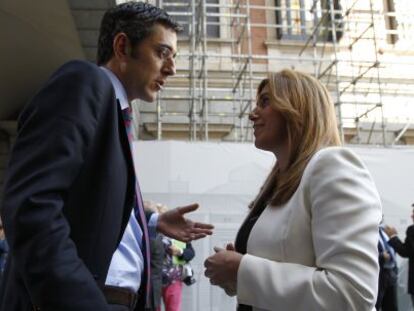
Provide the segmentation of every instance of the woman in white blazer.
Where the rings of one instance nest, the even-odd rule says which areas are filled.
[[[253,203],[250,212],[239,231],[234,246],[229,244],[226,250],[215,248],[216,253],[205,261],[205,274],[213,285],[221,286],[229,295],[237,295],[238,310],[325,311],[372,311],[376,300],[378,281],[378,228],[382,214],[379,196],[370,174],[359,158],[351,151],[340,146],[334,107],[326,88],[311,76],[293,70],[285,70],[270,74],[258,87],[257,105],[249,117],[253,124],[256,148],[272,151],[278,160]]]

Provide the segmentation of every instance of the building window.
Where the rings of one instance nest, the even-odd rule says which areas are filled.
[[[180,23],[183,27],[183,31],[178,35],[181,37],[189,37],[190,31],[192,28],[192,17],[191,0],[182,0],[178,1],[174,0],[164,0],[163,3],[165,10],[172,15],[174,19]],[[207,16],[207,37],[214,38],[219,38],[220,34],[220,25],[219,27],[220,20],[219,16]],[[207,14],[219,14],[219,5],[218,7],[219,0],[206,0],[207,5],[210,4],[216,5],[212,7],[206,6]],[[197,25],[201,20],[199,13],[198,7],[196,7],[196,12],[195,23],[193,31],[196,31]]]
[[[329,13],[330,5],[330,0],[321,0],[316,2],[317,7],[311,12],[312,7],[314,4],[314,0],[275,0],[276,7],[278,7],[276,11],[276,23],[278,27],[276,31],[277,39],[282,40],[306,40],[312,33],[314,28],[322,17],[324,19],[319,27],[318,40],[331,42],[333,41],[332,24],[331,14]],[[342,31],[343,24],[340,1],[341,0],[333,0],[334,12],[334,20],[336,32],[336,40],[338,41],[342,38],[343,30]]]
[[[398,25],[397,20],[395,15],[396,13],[394,0],[384,0],[384,10],[385,24],[387,31],[387,43],[391,44],[395,44],[398,40]]]
[[[278,26],[276,33],[278,39],[294,40],[306,40],[306,11],[304,10],[305,6],[305,0],[276,0],[276,6],[280,8],[276,10],[276,23]]]

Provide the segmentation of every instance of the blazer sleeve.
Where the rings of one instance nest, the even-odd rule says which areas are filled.
[[[65,65],[53,75],[44,88],[35,96],[22,113],[19,121],[18,134],[10,159],[6,175],[3,204],[1,212],[13,262],[24,283],[33,304],[43,310],[107,310],[108,306],[102,293],[90,272],[78,256],[76,246],[70,237],[70,226],[63,212],[67,195],[76,179],[88,154],[88,147],[92,144],[101,113],[101,109],[111,96],[111,85],[99,75],[99,69],[83,62],[73,62]]]
[[[367,170],[361,162],[351,151],[341,148],[328,148],[317,153],[308,165],[302,178],[303,198],[311,214],[311,231],[315,256],[315,266],[306,266],[294,263],[273,261],[247,254],[243,256],[238,273],[237,292],[239,302],[267,310],[273,310],[276,305],[278,309],[299,311],[338,310],[371,311],[375,304],[378,282],[378,232],[381,215],[380,199],[374,184]]]
[[[395,236],[391,238],[388,242],[393,248],[401,257],[408,258],[414,258],[414,226],[409,226],[406,232],[406,237],[404,243],[400,240],[398,236]]]
[[[379,259],[379,266],[382,267],[384,263],[384,251],[382,247],[381,243],[378,243],[378,247]]]

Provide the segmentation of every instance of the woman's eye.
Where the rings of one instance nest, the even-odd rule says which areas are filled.
[[[269,105],[269,98],[265,97],[266,98],[262,98],[260,101],[260,106],[263,107],[267,107],[265,106]]]

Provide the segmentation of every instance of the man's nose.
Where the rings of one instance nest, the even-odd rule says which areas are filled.
[[[176,72],[175,59],[171,58],[172,59],[167,60],[163,67],[163,73],[169,76],[172,76],[176,74]]]

